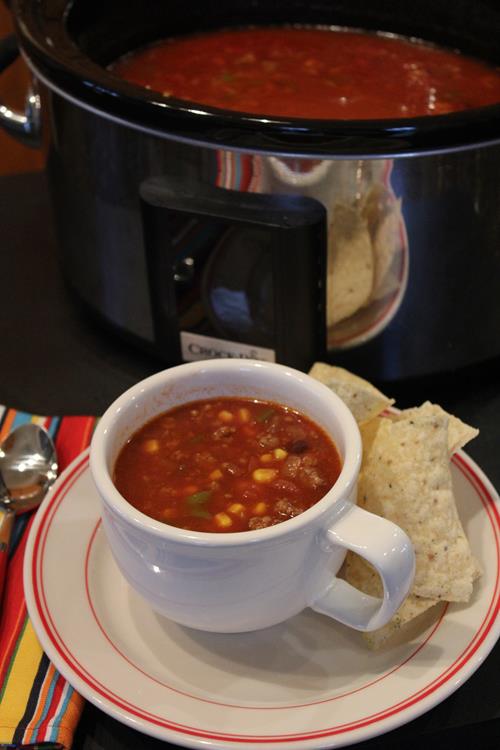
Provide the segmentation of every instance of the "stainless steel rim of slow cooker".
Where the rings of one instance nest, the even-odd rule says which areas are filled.
[[[294,152],[290,150],[267,150],[234,146],[182,136],[175,133],[167,134],[159,129],[147,127],[96,108],[84,101],[78,99],[60,88],[42,74],[23,49],[21,49],[22,56],[35,77],[55,93],[76,105],[102,118],[147,134],[191,145],[218,150],[222,149],[238,153],[270,155],[299,158],[341,160],[345,161],[358,160],[372,160],[402,158],[411,158],[443,154],[456,153],[490,147],[500,144],[500,134],[498,139],[446,148],[422,150],[410,150],[406,152],[398,152],[390,151],[374,154],[370,153],[342,154],[327,156],[321,152],[309,151],[305,153],[298,150]]]

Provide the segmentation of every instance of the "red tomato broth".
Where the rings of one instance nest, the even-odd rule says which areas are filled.
[[[341,460],[336,447],[327,434],[306,416],[277,403],[238,398],[219,398],[191,402],[164,413],[147,423],[131,437],[121,450],[115,463],[113,482],[124,498],[140,511],[155,519],[180,528],[208,532],[238,532],[268,527],[298,515],[322,499],[341,473]]]
[[[130,53],[112,65],[110,70],[126,80],[170,96],[229,110],[280,117],[299,117],[315,119],[380,119],[436,115],[489,105],[500,101],[500,70],[482,61],[416,41],[379,34],[318,28],[265,27],[219,31],[168,39]]]

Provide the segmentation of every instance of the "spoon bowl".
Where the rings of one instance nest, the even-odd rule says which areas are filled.
[[[14,429],[0,445],[0,597],[2,593],[9,545],[15,515],[29,511],[38,506],[57,477],[58,464],[55,446],[48,432],[42,427],[34,423],[26,423]]]

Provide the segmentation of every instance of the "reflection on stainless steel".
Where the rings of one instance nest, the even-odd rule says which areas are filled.
[[[391,321],[402,302],[408,278],[408,246],[400,199],[394,193],[390,180],[393,163],[392,159],[354,160],[326,160],[271,157],[267,163],[269,171],[266,189],[304,194],[317,199],[324,204],[329,217],[328,265],[327,276],[327,343],[330,350],[349,348],[366,342],[378,335]]]
[[[266,234],[258,227],[241,231],[235,227],[227,230],[212,254],[204,275],[203,296],[210,321],[217,335],[226,339],[272,348],[275,324],[274,315],[274,295],[272,275],[272,259],[267,247]]]

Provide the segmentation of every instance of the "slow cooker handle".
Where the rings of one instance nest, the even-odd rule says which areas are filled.
[[[40,133],[41,128],[40,101],[35,78],[32,82],[26,96],[24,113],[12,110],[0,100],[0,124],[7,132],[25,145],[33,147],[39,147],[41,142]],[[9,35],[0,41],[0,73],[10,66],[19,56],[19,50],[15,35]]]

